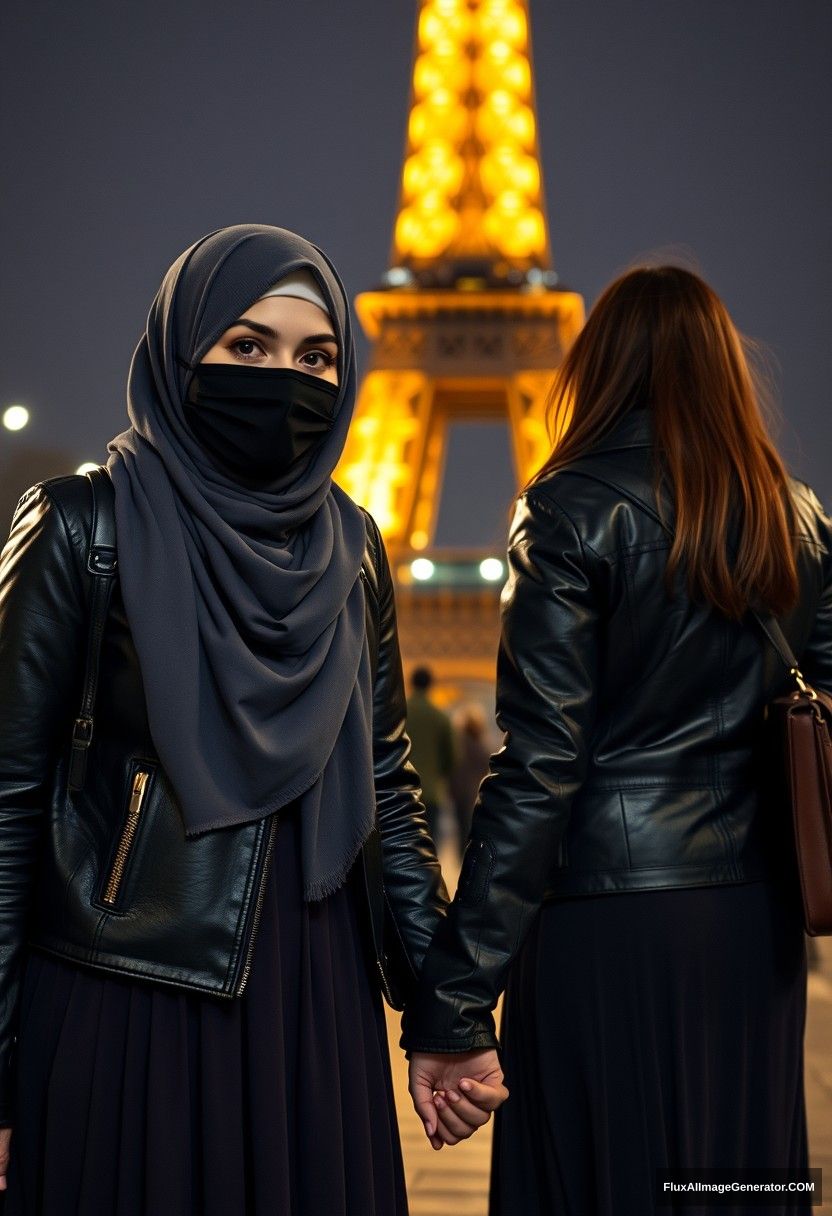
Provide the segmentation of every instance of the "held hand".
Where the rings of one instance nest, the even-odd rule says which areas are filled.
[[[496,1051],[488,1049],[466,1053],[429,1054],[412,1053],[409,1074],[409,1090],[416,1112],[421,1119],[432,1146],[438,1150],[445,1144],[454,1144],[469,1137],[489,1120],[492,1114],[508,1097],[508,1091],[503,1083],[503,1074]]]
[[[9,1162],[9,1148],[13,1128],[0,1128],[0,1191],[4,1191],[7,1187],[7,1173]]]

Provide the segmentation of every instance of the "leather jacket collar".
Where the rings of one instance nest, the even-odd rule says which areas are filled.
[[[639,406],[633,408],[619,420],[612,430],[595,443],[592,448],[593,452],[613,450],[635,447],[648,447],[652,445],[652,418],[649,406]]]

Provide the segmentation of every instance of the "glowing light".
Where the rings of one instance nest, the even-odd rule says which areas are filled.
[[[487,193],[493,198],[508,189],[515,189],[530,197],[537,196],[540,186],[540,176],[538,163],[535,158],[524,153],[514,144],[507,143],[497,145],[483,157],[481,164],[481,176]]]
[[[335,478],[350,495],[370,511],[386,539],[401,542],[409,513],[408,503],[413,482],[412,450],[426,422],[429,403],[426,378],[420,371],[393,372],[377,370],[369,372],[363,382],[356,407],[356,417],[350,429],[344,453],[335,472]]]
[[[446,249],[458,229],[460,222],[459,216],[448,208],[443,208],[432,216],[425,215],[415,208],[407,208],[399,214],[396,226],[396,239],[399,249],[404,253],[425,257],[437,256]]]
[[[484,4],[476,25],[476,35],[482,41],[503,40],[518,48],[524,48],[527,43],[527,24],[525,12],[518,3],[503,3],[501,4]]]
[[[98,468],[98,464],[94,462],[84,462],[75,470],[77,474],[83,475]]]
[[[510,255],[519,258],[530,256],[540,245],[545,238],[545,223],[542,213],[537,208],[518,212],[514,200],[503,200],[503,205],[496,205],[487,212],[484,218],[484,228],[493,240],[500,239],[505,252]]]
[[[502,580],[504,573],[504,566],[502,561],[496,558],[486,558],[479,564],[479,572],[484,581],[495,582]]]
[[[488,104],[495,113],[503,115],[508,113],[515,107],[516,103],[515,98],[509,90],[505,89],[495,89],[488,98]]]
[[[452,92],[446,89],[436,89],[422,102],[412,108],[408,126],[411,144],[414,151],[429,141],[447,139],[457,146],[465,139],[470,124],[469,113]]]
[[[458,94],[470,85],[471,73],[470,61],[455,55],[453,42],[447,43],[432,48],[431,52],[419,56],[414,67],[414,89],[417,96],[422,98],[445,86],[451,89]],[[450,47],[450,54],[446,53]]]
[[[489,46],[485,55],[477,64],[474,78],[477,88],[486,93],[495,90],[509,90],[518,97],[525,99],[529,96],[531,89],[531,70],[528,60],[522,55],[515,53],[506,42],[498,42]]]
[[[583,301],[572,293],[546,291],[557,282],[550,265],[536,137],[526,0],[419,0],[419,21],[405,153],[390,267],[378,290],[360,294],[355,307],[368,338],[378,344],[374,365],[364,377],[344,452],[333,476],[349,495],[368,509],[383,533],[397,579],[416,592],[423,610],[447,587],[475,585],[490,600],[505,572],[505,562],[468,558],[462,571],[429,560],[447,446],[448,420],[444,415],[444,384],[433,365],[431,334],[447,318],[454,329],[463,313],[472,327],[507,308],[533,318],[531,333],[545,316],[552,322],[552,359],[543,368],[532,344],[518,356],[517,372],[505,374],[506,400],[512,436],[512,456],[518,481],[524,483],[552,451],[546,428],[546,402],[553,371],[583,323]],[[448,367],[453,411],[477,413],[481,392],[493,393],[478,368],[460,375]],[[507,283],[498,291],[484,268],[489,262]]]
[[[387,283],[391,286],[402,286],[411,282],[413,277],[411,271],[403,267],[394,266],[387,271],[385,276]]]
[[[525,200],[523,195],[520,191],[514,190],[505,190],[496,199],[494,204],[495,210],[499,211],[508,217],[521,214],[524,209]]]
[[[427,145],[419,152],[409,157],[405,163],[403,179],[405,192],[409,198],[432,192],[440,197],[456,194],[461,186],[464,170],[464,162],[449,143],[436,141]]]
[[[473,29],[471,16],[457,4],[452,5],[437,3],[425,5],[420,15],[419,24],[419,41],[421,46],[426,49],[434,43],[450,39],[458,44],[466,42],[472,35]]]
[[[410,568],[413,578],[419,581],[427,581],[431,579],[435,572],[435,567],[433,562],[426,558],[417,558],[411,563]]]
[[[476,118],[477,135],[486,146],[502,142],[516,143],[526,150],[530,150],[534,147],[535,132],[534,115],[528,106],[518,103],[507,90],[495,90],[479,108]]]
[[[402,178],[401,199],[394,240],[395,258],[428,260],[443,257],[481,255],[484,250],[524,266],[546,257],[547,241],[537,157],[535,116],[531,107],[532,81],[525,0],[422,0],[413,82],[413,101],[408,126],[408,144]],[[513,196],[516,201],[509,207],[505,201]]]
[[[11,405],[5,410],[2,417],[3,423],[7,430],[16,431],[23,429],[28,423],[30,419],[30,415],[28,410],[25,406],[19,405]]]

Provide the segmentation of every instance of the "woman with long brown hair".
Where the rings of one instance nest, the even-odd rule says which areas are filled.
[[[749,609],[776,615],[810,683],[832,689],[832,524],[811,488],[788,474],[764,423],[749,353],[717,295],[690,270],[665,266],[632,270],[604,291],[558,374],[550,397],[557,446],[518,498],[510,534],[497,679],[497,719],[506,736],[482,785],[456,897],[429,950],[416,999],[405,1012],[403,1044],[410,1051],[413,1100],[435,1145],[456,1143],[482,1121],[468,1081],[498,1043],[491,1013],[507,979],[501,1059],[511,1097],[496,1117],[491,1216],[646,1216],[658,1209],[658,1168],[808,1166],[803,1066],[806,977],[805,939],[785,807],[766,799],[757,732],[765,704],[788,677]],[[809,1212],[808,1200],[793,1193],[769,1212]]]

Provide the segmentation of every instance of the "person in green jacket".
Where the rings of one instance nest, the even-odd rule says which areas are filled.
[[[429,828],[434,841],[438,847],[440,836],[441,799],[444,784],[450,778],[455,762],[454,734],[450,718],[432,702],[428,694],[433,682],[433,674],[427,666],[416,666],[410,676],[411,693],[407,700],[407,729],[412,744],[411,761],[420,775],[422,790],[422,800],[426,809]]]

